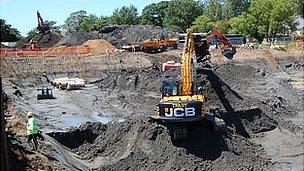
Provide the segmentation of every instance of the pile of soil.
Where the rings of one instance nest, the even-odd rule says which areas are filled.
[[[64,46],[62,45],[69,46],[75,46],[80,45],[84,43],[88,40],[93,39],[98,39],[98,36],[95,34],[83,32],[72,32],[61,39],[55,46]]]
[[[103,54],[112,53],[114,52],[116,48],[111,44],[105,40],[101,39],[97,39],[99,40],[89,40],[87,41],[83,44],[81,45],[84,46],[89,47],[91,50],[92,54]]]
[[[218,91],[217,95],[222,94],[222,96],[218,96],[220,100],[214,100],[211,97],[209,102],[206,104],[219,106],[222,110],[224,108],[227,112],[232,111],[236,111],[240,108],[245,108],[243,107],[251,108],[257,106],[277,121],[285,128],[294,131],[303,131],[302,127],[294,123],[286,121],[286,117],[291,117],[297,115],[297,111],[302,111],[303,101],[300,96],[304,92],[293,88],[288,79],[277,78],[268,70],[264,68],[256,68],[246,65],[240,65],[229,63],[217,67],[214,72],[221,81],[213,85],[216,87],[217,85],[226,84],[222,89],[227,89],[230,91]],[[293,71],[297,71],[296,67]]]
[[[167,31],[167,30],[163,28],[158,26],[146,25],[110,25],[102,28],[99,32],[99,37],[104,39],[108,41],[117,47],[124,45],[138,44],[143,41],[149,39],[153,39],[162,37],[164,38],[169,36],[173,36],[175,33]]]
[[[58,132],[49,134],[60,142],[68,147],[74,152],[82,157],[83,160],[89,160],[98,163],[98,166],[95,165],[96,169],[101,170],[176,170],[186,169],[187,170],[216,170],[240,168],[243,170],[257,169],[269,169],[272,164],[262,153],[262,148],[237,132],[237,127],[229,126],[228,134],[222,134],[218,132],[214,132],[203,126],[191,127],[191,134],[186,141],[172,141],[170,132],[166,126],[158,124],[146,118],[138,118],[132,117],[121,123],[115,122],[105,125],[98,123],[88,123],[81,126],[66,133]],[[238,115],[232,116],[227,115],[225,119],[228,124],[238,122],[252,132],[258,133],[259,132],[271,130],[276,127],[276,123],[271,119],[263,121],[263,113],[256,111],[250,115],[246,113]],[[263,129],[258,130],[260,122],[263,122]],[[258,129],[251,130],[251,127],[246,125],[253,125]],[[78,137],[86,137],[90,137],[85,140]]]
[[[36,34],[33,36],[29,36],[17,42],[17,47],[22,48],[26,48],[30,47],[30,41],[36,41],[39,48],[48,48],[53,46],[58,43],[61,40],[62,36],[61,35],[57,33],[52,32],[50,33],[40,33]]]

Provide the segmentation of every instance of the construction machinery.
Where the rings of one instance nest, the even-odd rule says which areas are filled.
[[[52,81],[51,82],[51,83],[53,86],[59,88],[57,89],[68,90],[77,90],[83,88],[81,87],[85,87],[85,81],[84,79],[76,78],[62,77],[64,78],[57,78]]]
[[[229,59],[232,59],[236,52],[236,51],[235,47],[231,44],[227,37],[224,36],[224,34],[222,34],[220,30],[216,29],[213,29],[208,35],[207,40],[206,38],[207,47],[208,45],[209,47],[213,40],[215,42],[216,46],[218,46],[222,51],[223,56],[224,56]]]
[[[196,33],[192,33],[195,44],[194,43],[195,55],[197,57],[192,59],[195,60],[194,64],[199,65],[205,68],[211,68],[210,63],[211,56],[210,55],[209,49],[211,45],[212,45],[221,50],[222,55],[229,59],[232,59],[236,52],[236,48],[232,45],[228,38],[217,29],[213,29],[212,31],[207,34],[202,36],[201,34]],[[179,67],[178,63],[175,63],[175,61],[166,61],[168,62],[162,64],[163,66],[163,71],[166,71],[172,68]],[[183,36],[187,36],[187,34],[182,34]],[[176,64],[171,64],[174,63]]]
[[[162,52],[166,50],[166,49],[170,47],[174,49],[177,49],[177,44],[178,40],[177,39],[165,38],[160,38],[156,39],[149,39],[145,40],[138,45],[128,45],[122,46],[122,49],[130,52],[141,51],[148,53]]]
[[[43,19],[40,13],[39,12],[38,10],[37,13],[37,18],[38,24],[37,28],[40,34],[41,33],[49,33],[51,32],[51,28],[49,23],[43,20]]]
[[[193,34],[191,29],[187,29],[187,33],[185,42],[184,47],[182,52],[181,71],[181,75],[174,77],[167,77],[162,81],[162,85],[161,89],[162,95],[161,99],[157,106],[156,115],[151,117],[153,119],[157,121],[164,122],[169,126],[170,124],[170,129],[173,136],[173,140],[181,139],[187,137],[187,125],[192,125],[196,123],[201,124],[205,122],[212,126],[213,129],[216,130],[223,128],[225,125],[224,120],[218,117],[211,113],[208,113],[205,106],[206,100],[205,96],[202,93],[202,86],[198,86],[193,78],[193,68],[194,64],[193,61],[195,61],[197,48],[203,48],[207,48],[207,46],[198,46],[196,42]],[[222,40],[225,47],[223,50],[223,54],[227,56],[228,59],[231,59],[235,53],[235,49],[219,34],[215,31],[213,36],[217,36],[220,40]],[[210,40],[210,38],[207,38],[207,44]],[[206,49],[202,50],[206,52]]]
[[[55,99],[55,97],[53,95],[52,88],[44,87],[38,89],[36,90],[40,93],[37,94],[37,100],[46,99]]]
[[[164,51],[169,47],[171,47],[175,49],[177,48],[177,39],[172,39],[166,38],[168,39],[150,39],[143,41],[140,45],[141,51],[148,52],[160,52]]]
[[[179,62],[171,61],[167,61],[167,62],[162,64],[162,71],[164,72],[170,70],[170,69],[180,67],[181,63]]]

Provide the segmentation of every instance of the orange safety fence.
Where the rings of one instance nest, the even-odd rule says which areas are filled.
[[[47,57],[66,56],[89,56],[93,53],[91,53],[91,49],[88,47],[83,46],[71,47],[62,46],[58,47],[46,48],[41,48],[33,50],[27,49],[14,49],[4,48],[0,48],[0,57],[42,57],[46,56]]]

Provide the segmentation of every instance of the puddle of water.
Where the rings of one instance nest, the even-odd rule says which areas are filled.
[[[72,127],[78,127],[82,124],[86,123],[87,122],[100,122],[104,124],[106,124],[112,121],[116,121],[120,122],[124,121],[124,119],[119,117],[105,116],[102,115],[102,114],[95,112],[94,112],[91,119],[84,117],[67,116],[59,118],[59,120],[62,122],[57,124],[62,126],[59,127],[67,127],[65,128]]]
[[[64,118],[62,121],[63,125],[67,126],[68,127],[76,127],[80,126],[80,125],[85,123],[84,119],[82,118],[74,118],[70,117],[68,118]]]
[[[124,121],[124,119],[120,117],[106,116],[105,117],[102,113],[94,112],[92,115],[94,119],[95,121],[95,119],[100,122],[104,124],[106,124],[112,121],[116,121],[120,122]]]

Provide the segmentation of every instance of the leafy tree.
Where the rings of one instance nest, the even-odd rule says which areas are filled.
[[[304,17],[304,4],[303,0],[294,0],[292,1],[296,4],[297,14],[302,16],[303,19]]]
[[[273,3],[273,8],[270,14],[269,25],[269,33],[268,31],[269,37],[275,37],[277,33],[283,33],[293,27],[293,24],[296,12],[296,3],[295,5],[292,1],[284,0],[276,0],[274,4]]]
[[[108,24],[109,24],[109,17],[106,17],[102,16],[99,18],[95,15],[91,14],[83,20],[80,24],[80,30],[86,32],[90,32],[96,30],[98,31],[99,30],[104,26]]]
[[[144,24],[160,26],[163,26],[163,22],[165,15],[165,10],[168,6],[169,2],[165,1],[164,1],[157,3],[153,3],[149,5],[145,6],[145,7],[142,12],[141,19],[141,23]]]
[[[258,39],[261,39],[257,36],[259,36],[258,32],[258,28],[255,26],[256,22],[256,19],[252,15],[245,13],[244,14],[237,17],[231,18],[229,21],[231,28],[230,33],[239,33],[244,35],[245,36],[250,37],[254,37]]]
[[[225,34],[229,32],[230,28],[230,26],[229,21],[225,20],[219,20],[215,22],[214,21],[213,28],[217,28],[218,29],[223,33],[225,33]]]
[[[195,21],[193,23],[193,30],[196,32],[204,32],[204,33],[208,32],[213,29],[214,23],[209,17],[205,15],[202,15],[195,19]]]
[[[35,35],[39,33],[38,29],[36,27],[34,28],[28,32],[27,31],[27,36],[33,37]]]
[[[137,24],[139,20],[138,19],[138,15],[137,8],[134,6],[132,5],[128,7],[127,6],[123,6],[123,7],[119,9],[120,8],[115,9],[111,17],[111,22],[114,24]]]
[[[247,10],[250,4],[250,0],[224,0],[222,12],[222,17],[227,20],[232,19],[230,18],[235,17],[239,15],[240,15]]]
[[[18,41],[21,37],[20,33],[16,28],[12,28],[12,27],[9,23],[8,25],[4,19],[0,19],[1,36],[0,37],[1,38],[0,41],[3,42],[13,42]]]
[[[99,17],[99,18],[95,23],[95,30],[99,30],[103,27],[109,24],[110,24],[110,17],[106,16],[103,16]]]
[[[209,17],[205,15],[200,15],[193,23],[193,30],[196,32],[202,32],[206,33],[210,31],[215,28],[219,29],[223,33],[228,33],[228,32],[230,29],[230,25],[228,21],[224,20],[212,21]]]
[[[293,0],[253,0],[247,12],[237,17],[231,19],[230,22],[232,29],[235,33],[240,33],[252,37],[257,38],[261,42],[265,37],[268,39],[272,37],[275,37],[277,33],[281,33],[291,28],[292,26],[292,22],[294,19],[296,12],[296,6]]]
[[[77,32],[75,31],[80,31],[81,27],[80,29],[80,25],[87,17],[87,12],[83,10],[79,10],[81,11],[78,11],[71,13],[69,17],[65,20],[63,27],[63,28],[66,33]]]
[[[169,3],[167,8],[165,10],[165,16],[163,21],[163,25],[167,28],[173,31],[185,32],[185,30],[191,26],[193,21],[199,16],[203,14],[204,6],[203,4],[197,1],[191,0],[174,0]]]
[[[81,31],[89,32],[94,30],[96,26],[95,25],[96,21],[97,23],[98,17],[96,15],[90,14],[90,15],[84,18],[82,22],[81,22],[79,26]]]
[[[206,15],[214,21],[222,19],[222,8],[221,1],[219,0],[209,0],[207,4],[207,9],[205,13]]]
[[[233,5],[232,0],[225,0],[222,8],[222,18],[228,20],[235,16],[236,16],[235,11],[233,9]]]

